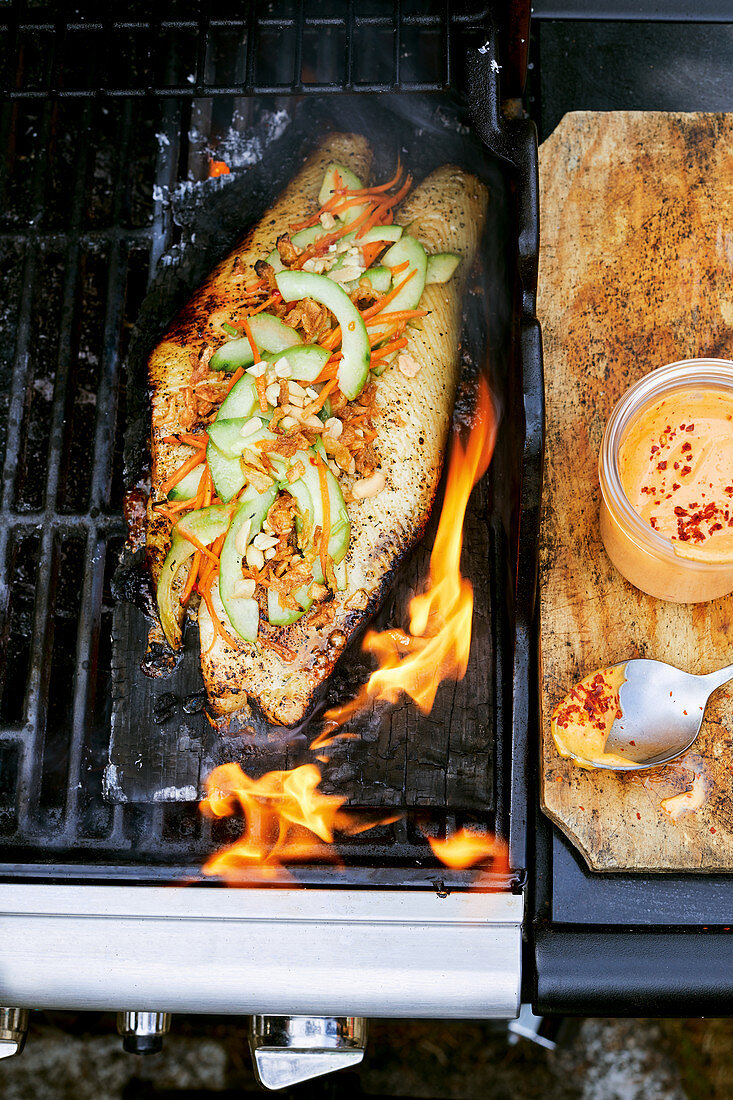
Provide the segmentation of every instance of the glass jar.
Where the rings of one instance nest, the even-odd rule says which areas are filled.
[[[656,531],[633,507],[624,490],[619,469],[620,450],[631,429],[646,411],[663,399],[675,396],[699,398],[710,392],[723,392],[733,398],[733,362],[715,359],[692,359],[671,364],[652,371],[629,389],[614,408],[607,424],[599,456],[599,477],[602,496],[600,515],[601,534],[605,548],[613,564],[625,578],[638,588],[654,597],[672,602],[689,603],[707,601],[721,597],[733,591],[733,560],[705,561],[699,551],[697,558],[685,557],[676,551],[673,541]]]

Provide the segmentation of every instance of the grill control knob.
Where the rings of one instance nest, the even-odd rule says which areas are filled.
[[[26,1042],[29,1018],[28,1010],[15,1008],[0,1008],[0,1059],[14,1056],[21,1053]]]
[[[171,1018],[170,1013],[125,1011],[117,1014],[117,1029],[123,1040],[123,1048],[126,1052],[141,1055],[155,1054],[161,1051],[163,1044],[163,1036],[169,1032],[171,1024]]]
[[[368,1020],[357,1017],[275,1016],[254,1015],[250,1027],[250,1047],[258,1083],[269,1089],[281,1089],[342,1068],[356,1066],[363,1058],[367,1040]]]

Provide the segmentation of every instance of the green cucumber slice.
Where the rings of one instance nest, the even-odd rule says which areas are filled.
[[[156,595],[161,625],[168,641],[173,648],[179,648],[182,638],[178,608],[174,606],[173,585],[179,569],[195,553],[196,548],[184,535],[191,534],[203,545],[208,546],[228,529],[232,512],[231,508],[218,505],[194,511],[185,516],[173,526],[171,546],[161,569]]]
[[[311,584],[307,584],[293,592],[293,596],[300,605],[300,609],[293,609],[282,606],[278,592],[272,588],[268,589],[268,620],[272,625],[281,626],[290,625],[298,620],[312,606],[313,600],[307,595]]]
[[[337,374],[340,389],[350,401],[355,399],[363,388],[369,374],[370,354],[369,338],[361,315],[344,290],[325,276],[301,271],[283,271],[276,276],[277,285],[285,301],[289,301],[310,297],[324,305],[334,314],[342,330],[342,357]],[[401,240],[393,248],[399,247]]]
[[[203,473],[203,468],[196,467],[192,470],[176,485],[168,492],[167,499],[173,501],[177,501],[193,499],[197,494]]]
[[[460,263],[461,257],[455,254],[449,253],[436,253],[427,257],[426,276],[425,281],[426,285],[436,283],[441,284],[447,282],[452,276]]]
[[[328,552],[335,565],[345,557],[348,547],[350,532],[350,523],[345,503],[337,480],[329,468],[325,467],[329,494],[330,514],[330,528]],[[314,456],[307,456],[309,460],[305,462],[305,473],[300,480],[304,483],[309,493],[313,507],[313,527],[322,526],[324,518],[319,475],[316,466]],[[320,563],[317,557],[314,563],[314,579],[320,583],[325,583]]]
[[[409,280],[403,288],[389,304],[389,313],[417,308],[424,289],[427,266],[427,258],[423,245],[414,238],[406,234],[382,256],[382,263],[390,269],[407,261],[410,266],[399,274],[398,279],[400,283],[410,276]],[[376,324],[369,326],[369,337],[376,344],[375,338],[385,336],[390,330],[389,323],[380,325]]]
[[[297,345],[278,353],[267,353],[262,357],[269,362],[276,362],[282,358],[287,359],[290,370],[290,376],[293,380],[301,382],[311,382],[316,379],[332,354],[329,350],[313,344],[307,345]]]
[[[357,279],[341,285],[346,289],[348,293],[352,293],[363,279],[367,280],[370,284],[376,293],[383,294],[387,292],[391,285],[392,276],[389,268],[381,265],[377,265],[367,270]]]
[[[208,433],[211,442],[227,457],[234,458],[240,455],[254,443],[264,438],[274,438],[265,425],[264,421],[260,420],[261,428],[256,428],[247,436],[241,435],[241,430],[247,422],[244,417],[228,419],[216,419],[209,427]]]
[[[226,455],[210,441],[207,447],[206,457],[212,477],[217,496],[226,504],[244,488],[246,480],[239,458]]]
[[[319,205],[323,206],[333,195],[338,181],[336,177],[340,177],[340,186],[348,190],[361,190],[365,185],[348,167],[334,161],[326,170],[318,197]],[[351,207],[338,216],[343,224],[349,224],[357,219],[367,209],[367,204],[358,204]]]
[[[220,597],[234,630],[246,641],[256,641],[259,625],[259,606],[254,598],[238,597],[234,594],[237,583],[242,579],[242,567],[247,546],[261,528],[268,511],[277,496],[277,489],[275,485],[261,494],[250,488],[235,512],[220,557],[219,585]],[[246,542],[239,537],[243,527],[249,523],[249,532]]]
[[[220,407],[215,419],[224,420],[238,418],[250,419],[259,409],[259,402],[256,384],[252,376],[245,374],[232,388]]]
[[[302,344],[303,340],[296,330],[286,325],[276,317],[267,313],[260,313],[252,317],[249,321],[251,332],[257,346],[261,351],[272,352],[279,352],[294,345]],[[254,353],[247,337],[229,341],[217,349],[209,362],[209,370],[223,370],[232,372],[240,367],[249,367],[254,361]]]

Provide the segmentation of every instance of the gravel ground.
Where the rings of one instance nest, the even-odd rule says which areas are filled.
[[[677,1021],[587,1019],[569,1024],[556,1052],[523,1041],[510,1047],[503,1025],[467,1022],[377,1022],[372,1023],[367,1056],[358,1074],[337,1074],[283,1095],[338,1100],[360,1096],[450,1098],[485,1100],[729,1100],[733,1095],[733,1020]],[[256,1091],[247,1045],[246,1022],[188,1017],[177,1017],[162,1054],[143,1059],[124,1054],[114,1030],[114,1016],[89,1014],[76,1019],[56,1013],[35,1013],[24,1055],[0,1064],[0,1097],[4,1100],[185,1100],[232,1100]]]

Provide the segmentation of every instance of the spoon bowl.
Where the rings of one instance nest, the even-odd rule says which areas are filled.
[[[612,724],[604,748],[604,754],[613,754],[615,761],[586,760],[582,762],[595,768],[617,771],[634,771],[666,764],[685,753],[695,741],[700,731],[707,703],[713,692],[733,679],[733,665],[704,676],[689,674],[663,662],[647,659],[633,659],[611,667],[623,669],[625,679],[619,690],[619,715]],[[620,756],[629,763],[617,762]]]

